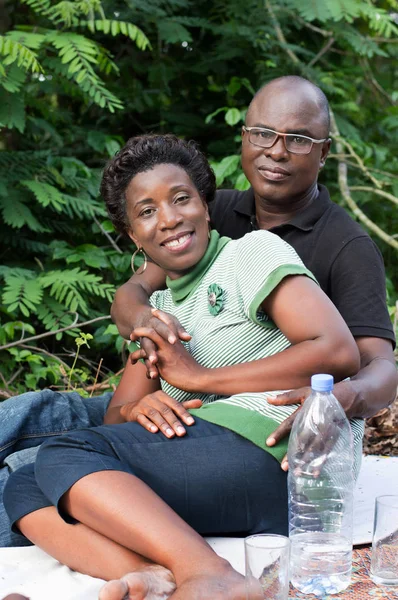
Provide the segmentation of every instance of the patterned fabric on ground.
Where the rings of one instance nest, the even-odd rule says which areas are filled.
[[[365,547],[360,549],[354,549],[353,554],[353,563],[352,580],[351,584],[345,591],[335,595],[323,596],[322,600],[394,600],[398,600],[398,587],[377,586],[370,578],[370,569],[371,547]],[[309,594],[303,594],[291,587],[289,595],[289,600],[316,600],[316,596]]]

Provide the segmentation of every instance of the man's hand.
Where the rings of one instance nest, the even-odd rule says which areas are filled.
[[[130,339],[133,341],[137,340],[139,336],[135,335],[137,330],[143,328],[152,329],[160,336],[171,344],[175,344],[177,340],[188,341],[192,338],[185,330],[174,316],[155,308],[146,313],[146,318],[142,318],[140,325],[131,332]],[[157,349],[155,344],[149,337],[140,339],[141,351],[139,358],[143,358],[147,369],[147,378],[154,379],[160,375],[156,365],[158,361]],[[131,353],[131,357],[132,363],[136,362],[134,357],[135,353]]]
[[[348,419],[352,418],[355,398],[355,394],[352,385],[350,381],[343,381],[338,383],[334,386],[333,393],[339,401],[345,412]],[[308,386],[281,394],[276,397],[268,398],[267,401],[274,406],[281,406],[294,404],[298,404],[302,405],[306,399],[311,393],[311,388]],[[301,408],[300,407],[280,424],[274,432],[266,439],[266,446],[275,446],[280,440],[289,435],[295,419]],[[286,455],[281,462],[281,467],[284,471],[288,471],[288,463]]]
[[[140,338],[141,344],[143,339],[148,338],[155,344],[157,357],[156,366],[159,373],[163,379],[173,386],[188,392],[196,393],[202,390],[200,381],[204,376],[207,369],[198,364],[192,356],[184,347],[178,339],[172,344],[165,340],[157,332],[152,329],[146,328],[136,328],[131,336],[134,341]],[[136,361],[145,357],[144,350],[140,349],[131,354],[131,360]]]
[[[143,397],[140,401],[123,405],[120,409],[121,416],[128,422],[136,422],[152,433],[156,433],[160,430],[167,438],[171,438],[176,435],[180,437],[186,434],[186,430],[181,422],[188,426],[194,425],[194,419],[186,409],[200,408],[202,404],[202,400],[196,399],[180,403],[162,391],[160,390]]]

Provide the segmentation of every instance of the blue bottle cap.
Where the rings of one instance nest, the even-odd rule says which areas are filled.
[[[315,391],[323,391],[328,392],[333,390],[334,380],[333,376],[328,374],[316,374],[311,377],[311,388]]]

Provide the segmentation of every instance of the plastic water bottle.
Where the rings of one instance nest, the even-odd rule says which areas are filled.
[[[312,393],[306,400],[295,421],[291,432],[288,449],[289,536],[291,541],[290,576],[292,585],[301,592],[322,597],[331,594],[336,594],[347,588],[351,580],[352,558],[353,498],[354,483],[353,472],[353,439],[350,424],[339,402],[332,393],[334,377],[324,374],[313,375],[311,382]]]

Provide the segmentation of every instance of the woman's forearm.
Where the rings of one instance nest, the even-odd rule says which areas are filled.
[[[309,385],[311,376],[315,373],[324,372],[332,374],[337,381],[356,373],[359,367],[359,356],[354,341],[345,343],[337,344],[332,348],[329,341],[320,337],[319,339],[304,341],[292,346],[270,357],[246,363],[213,369],[202,369],[198,378],[193,382],[186,382],[190,387],[189,391],[225,395],[230,395],[247,392],[257,392],[297,388]]]

